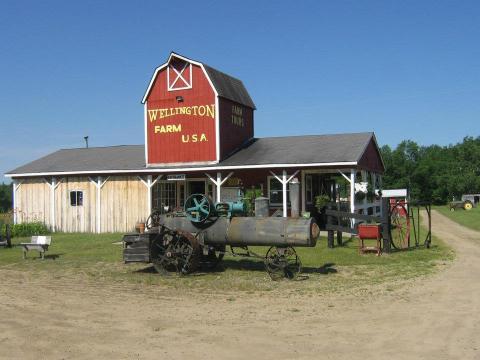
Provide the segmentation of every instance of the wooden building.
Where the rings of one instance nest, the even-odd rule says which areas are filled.
[[[379,200],[372,196],[357,196],[380,187],[384,167],[374,133],[365,133],[259,138],[254,138],[254,115],[255,105],[241,81],[201,63],[171,52],[166,63],[156,69],[143,98],[144,112],[145,145],[133,145],[60,150],[9,172],[14,184],[14,219],[16,223],[40,221],[51,227],[53,231],[74,232],[124,232],[133,230],[136,223],[145,220],[154,208],[166,212],[181,208],[186,198],[192,193],[206,193],[216,201],[235,200],[251,188],[269,198],[271,211],[280,210],[283,216],[289,216],[289,181],[299,179],[301,190],[301,210],[315,214],[315,198],[322,194],[356,212],[379,213]]]

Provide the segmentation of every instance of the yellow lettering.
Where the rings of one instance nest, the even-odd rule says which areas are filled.
[[[181,124],[177,124],[179,125],[172,125],[173,129],[173,132],[181,132]]]
[[[172,125],[167,125],[166,128],[166,132],[172,132]]]
[[[162,124],[160,131],[160,133],[165,133],[166,131],[164,126]]]
[[[198,140],[197,134],[193,134],[192,137],[192,142],[197,142]]]
[[[189,142],[189,135],[183,135],[182,133],[182,142],[185,143]]]
[[[206,136],[203,132],[201,135],[200,142],[207,141],[208,141]]]
[[[154,133],[156,133],[160,132],[160,126],[155,126],[154,129]]]
[[[209,116],[213,118],[214,118],[214,113],[215,105],[213,104],[209,106],[207,104],[206,108],[207,112],[207,116]]]
[[[209,105],[200,105],[177,107],[171,108],[148,109],[148,117],[151,122],[161,119],[173,116],[180,115],[187,115],[204,116],[208,117],[215,118],[215,104]],[[233,106],[232,110],[232,114],[240,116],[242,115],[242,108]]]
[[[157,118],[158,109],[154,110],[148,110],[150,121],[151,122],[155,121]]]

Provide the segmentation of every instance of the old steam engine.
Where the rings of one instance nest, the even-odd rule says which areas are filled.
[[[152,263],[155,269],[162,274],[173,272],[187,274],[200,268],[213,269],[222,259],[228,248],[231,255],[261,257],[248,249],[248,246],[271,246],[264,257],[265,268],[273,280],[284,278],[293,279],[301,270],[301,262],[293,247],[315,247],[320,231],[313,218],[253,217],[245,217],[245,204],[241,202],[229,202],[213,203],[209,197],[201,194],[193,194],[186,200],[183,212],[170,214],[153,213],[147,221],[145,234],[128,234],[123,237],[124,247],[123,257],[125,262],[139,262]]]

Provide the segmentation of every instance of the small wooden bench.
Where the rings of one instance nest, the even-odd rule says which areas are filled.
[[[28,251],[33,250],[39,251],[40,255],[41,258],[44,259],[45,253],[48,249],[48,248],[51,243],[51,236],[32,236],[31,238],[31,242],[29,243],[21,243],[20,246],[22,246],[23,250],[23,259],[26,259],[26,255]]]

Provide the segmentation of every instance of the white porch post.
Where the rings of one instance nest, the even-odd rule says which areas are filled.
[[[96,188],[96,232],[99,233],[101,232],[101,186],[102,178],[100,175],[97,179]]]
[[[306,210],[306,187],[305,176],[305,172],[303,169],[301,172],[301,190],[302,208],[302,212],[303,214]]]
[[[287,174],[286,170],[283,170],[282,173],[282,181],[283,205],[282,203],[283,209],[283,217],[287,217],[287,180]]]
[[[282,203],[283,209],[283,217],[287,217],[288,214],[287,209],[287,184],[297,175],[300,170],[294,171],[296,172],[287,179],[287,171],[283,169],[282,174],[282,178],[281,178],[271,171],[270,172],[282,185],[282,195],[283,199]]]
[[[54,232],[56,231],[56,217],[55,196],[55,191],[56,189],[60,184],[62,180],[61,178],[57,183],[57,179],[53,176],[49,182],[45,177],[44,179],[45,183],[49,186],[50,190],[50,221],[51,231]]]
[[[217,177],[215,185],[216,187],[216,200],[217,202],[221,202],[221,172],[217,172]]]
[[[152,212],[152,191],[151,189],[153,185],[152,184],[152,175],[148,175],[147,178],[147,204],[148,214],[151,214]]]
[[[17,224],[17,215],[16,196],[16,190],[17,190],[19,185],[17,186],[18,183],[17,180],[13,179],[12,184],[12,195],[13,205],[12,203],[13,209],[13,218],[14,224]]]
[[[233,174],[233,172],[230,172],[222,181],[222,176],[221,172],[217,172],[216,177],[216,181],[213,177],[206,173],[205,174],[210,181],[215,185],[216,189],[216,202],[221,202],[221,187]]]
[[[351,213],[355,213],[355,181],[356,171],[355,169],[351,169],[350,178],[350,201]],[[352,222],[352,228],[355,224],[355,219],[352,218],[351,224]]]
[[[51,224],[52,232],[54,232],[56,231],[55,220],[56,219],[55,212],[55,196],[56,182],[56,178],[54,177],[53,176],[51,181],[50,188],[50,203],[51,211],[50,209],[51,215]]]
[[[148,217],[152,212],[152,188],[157,182],[157,181],[161,179],[163,175],[160,175],[155,178],[155,180],[153,180],[153,176],[148,174],[146,182],[142,177],[138,176],[137,176],[140,181],[147,187],[147,205]]]
[[[96,232],[99,233],[101,232],[101,190],[104,185],[108,181],[109,177],[108,176],[105,180],[100,176],[98,176],[96,180],[89,178],[91,182],[95,185],[96,189]]]

